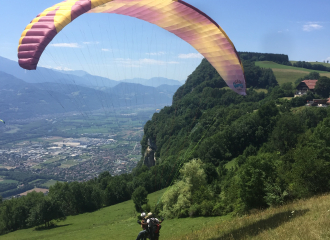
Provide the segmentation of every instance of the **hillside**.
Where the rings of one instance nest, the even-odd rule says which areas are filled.
[[[298,200],[329,192],[330,158],[330,108],[321,108],[303,107],[307,101],[318,96],[311,93],[289,101],[284,98],[292,96],[294,90],[290,84],[279,86],[272,70],[255,66],[254,62],[243,60],[248,87],[247,96],[241,96],[226,88],[223,80],[205,58],[183,85],[174,94],[172,106],[168,106],[153,115],[152,119],[145,124],[142,144],[142,157],[136,168],[129,174],[111,176],[109,172],[103,172],[98,177],[85,182],[58,183],[49,189],[48,197],[38,194],[2,202],[0,206],[0,232],[5,233],[50,222],[45,215],[35,214],[43,212],[46,206],[51,206],[52,219],[59,219],[89,212],[98,213],[100,209],[133,199],[136,211],[149,210],[145,200],[146,193],[152,193],[172,185],[163,195],[156,208],[152,207],[151,211],[172,221],[181,226],[180,233],[192,231],[185,228],[185,224],[199,226],[198,217],[213,217],[206,225],[211,226],[215,219],[222,220],[230,215],[245,215],[254,209],[272,208]],[[134,218],[135,211],[127,206],[128,215],[124,219]],[[116,91],[124,91],[126,82],[121,84]],[[320,82],[329,82],[328,77],[321,77]],[[267,92],[254,90],[254,88],[267,88]],[[128,222],[123,219],[125,226],[130,226]],[[82,228],[76,223],[78,229],[85,229],[86,225]],[[82,230],[87,236],[88,231]]]
[[[288,82],[292,82],[292,83],[299,78],[303,77],[309,73],[315,71],[315,70],[294,67],[280,64],[269,61],[258,61],[254,63],[256,64],[254,65],[264,68],[271,68],[273,71],[279,84],[282,84]],[[319,72],[321,76],[323,76],[330,77],[330,72],[322,71],[317,71],[315,72]]]
[[[180,86],[183,84],[179,81],[170,79],[161,77],[155,77],[150,79],[146,79],[138,78],[121,80],[120,82],[131,83],[141,84],[147,86],[158,87],[162,85],[176,86],[176,85]]]
[[[162,225],[161,235],[161,239],[175,240],[192,239],[200,240],[205,239],[229,240],[233,237],[236,239],[244,239],[250,235],[250,239],[291,239],[298,238],[303,240],[318,239],[327,239],[330,237],[329,224],[330,195],[326,195],[305,200],[298,201],[281,207],[269,209],[265,211],[254,211],[254,213],[241,217],[231,217],[230,215],[221,217],[174,219],[166,219]],[[87,213],[75,216],[69,217],[64,221],[59,223],[56,228],[45,230],[36,230],[33,228],[21,230],[1,236],[2,240],[56,240],[60,239],[65,240],[74,240],[95,239],[102,240],[115,239],[120,240],[135,239],[141,228],[136,222],[133,203],[132,200],[104,208],[92,213]],[[150,201],[153,205],[164,192],[164,190],[148,195]]]

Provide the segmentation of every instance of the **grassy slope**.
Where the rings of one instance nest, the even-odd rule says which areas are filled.
[[[112,206],[107,207],[92,213],[87,213],[75,216],[70,216],[65,221],[58,223],[58,227],[53,229],[37,231],[35,228],[21,230],[1,236],[1,240],[47,240],[83,240],[91,239],[104,240],[113,239],[120,240],[135,239],[141,228],[136,222],[137,220],[135,213],[134,206],[132,200]],[[172,235],[181,236],[190,233],[194,230],[199,230],[203,227],[208,226],[214,226],[231,217],[226,216],[224,217],[202,218],[193,218],[181,219],[165,220],[161,233],[162,239],[169,239]],[[162,190],[149,195],[150,204],[155,204],[165,191],[166,190]]]
[[[194,218],[165,220],[161,233],[161,239],[174,240],[181,240],[188,239],[199,240],[207,239],[211,240],[240,239],[299,239],[303,240],[318,239],[330,239],[330,195],[325,195],[305,200],[301,200],[276,208],[271,208],[264,211],[255,210],[252,214],[241,217],[231,218],[230,216],[202,218]],[[38,231],[33,228],[18,231],[1,236],[1,240],[39,240],[44,239],[55,240],[75,240],[96,239],[101,240],[116,239],[120,240],[135,239],[141,229],[136,220],[132,200],[112,206],[108,207],[92,213],[88,213],[70,217],[65,221],[58,224],[59,227],[47,230]],[[154,204],[165,191],[163,190],[149,195],[150,203]]]
[[[273,71],[279,84],[282,84],[288,82],[293,82],[298,79],[298,78],[303,77],[314,70],[307,69],[294,67],[283,65],[268,61],[259,61],[255,63],[256,65],[257,66],[265,68],[271,68]],[[319,72],[321,76],[325,76],[330,77],[330,72],[320,71],[316,71]]]
[[[216,240],[243,239],[264,240],[269,239],[276,240],[293,239],[302,240],[325,239],[330,239],[330,195],[325,195],[305,200],[301,200],[281,207],[268,209],[265,211],[255,211],[253,214],[241,217],[234,218],[221,224],[212,227],[210,226],[204,228],[193,233],[188,234],[175,238],[171,238],[171,240],[182,240],[186,239],[195,240]]]

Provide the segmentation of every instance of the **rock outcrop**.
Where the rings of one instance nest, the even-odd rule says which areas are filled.
[[[156,160],[155,153],[157,149],[157,148],[156,144],[150,139],[148,139],[148,146],[145,152],[144,157],[144,165],[148,166],[149,168],[153,166],[155,166]]]

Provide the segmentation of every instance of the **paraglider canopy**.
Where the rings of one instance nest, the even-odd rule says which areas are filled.
[[[73,0],[66,0],[47,9],[37,16],[26,28],[22,34],[19,42],[18,53],[19,63],[22,68],[30,70],[36,69],[41,55],[46,47],[52,40],[65,26],[84,13],[112,13],[130,16],[143,20],[156,25],[176,35],[191,45],[211,63],[232,90],[242,95],[246,95],[246,84],[242,65],[236,50],[232,42],[223,30],[217,23],[204,13],[198,9],[181,0]]]
[[[5,125],[5,121],[1,119],[0,120],[0,121],[4,123]]]

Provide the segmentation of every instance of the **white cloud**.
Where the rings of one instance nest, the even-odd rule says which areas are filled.
[[[179,54],[179,55],[178,57],[182,59],[196,59],[196,58],[200,59],[204,58],[203,55],[202,55],[199,53],[191,53],[187,54]]]
[[[107,52],[109,52],[111,50],[109,49],[102,48],[101,50]]]
[[[310,22],[304,25],[303,26],[303,31],[305,31],[309,32],[314,30],[318,30],[324,27],[315,22]]]
[[[59,47],[74,48],[78,48],[80,47],[78,43],[53,43],[55,44],[51,44],[49,45],[55,47]]]
[[[55,67],[47,65],[43,65],[39,67],[44,67],[45,68],[57,70],[64,71],[72,71],[74,70],[66,67],[59,66]]]
[[[66,67],[56,67],[53,69],[64,71],[72,71],[74,70]]]
[[[97,41],[95,42],[83,42],[83,44],[88,45],[97,44],[101,43]]]
[[[159,56],[167,54],[166,53],[162,51],[158,52],[148,53],[145,54],[153,56]]]

